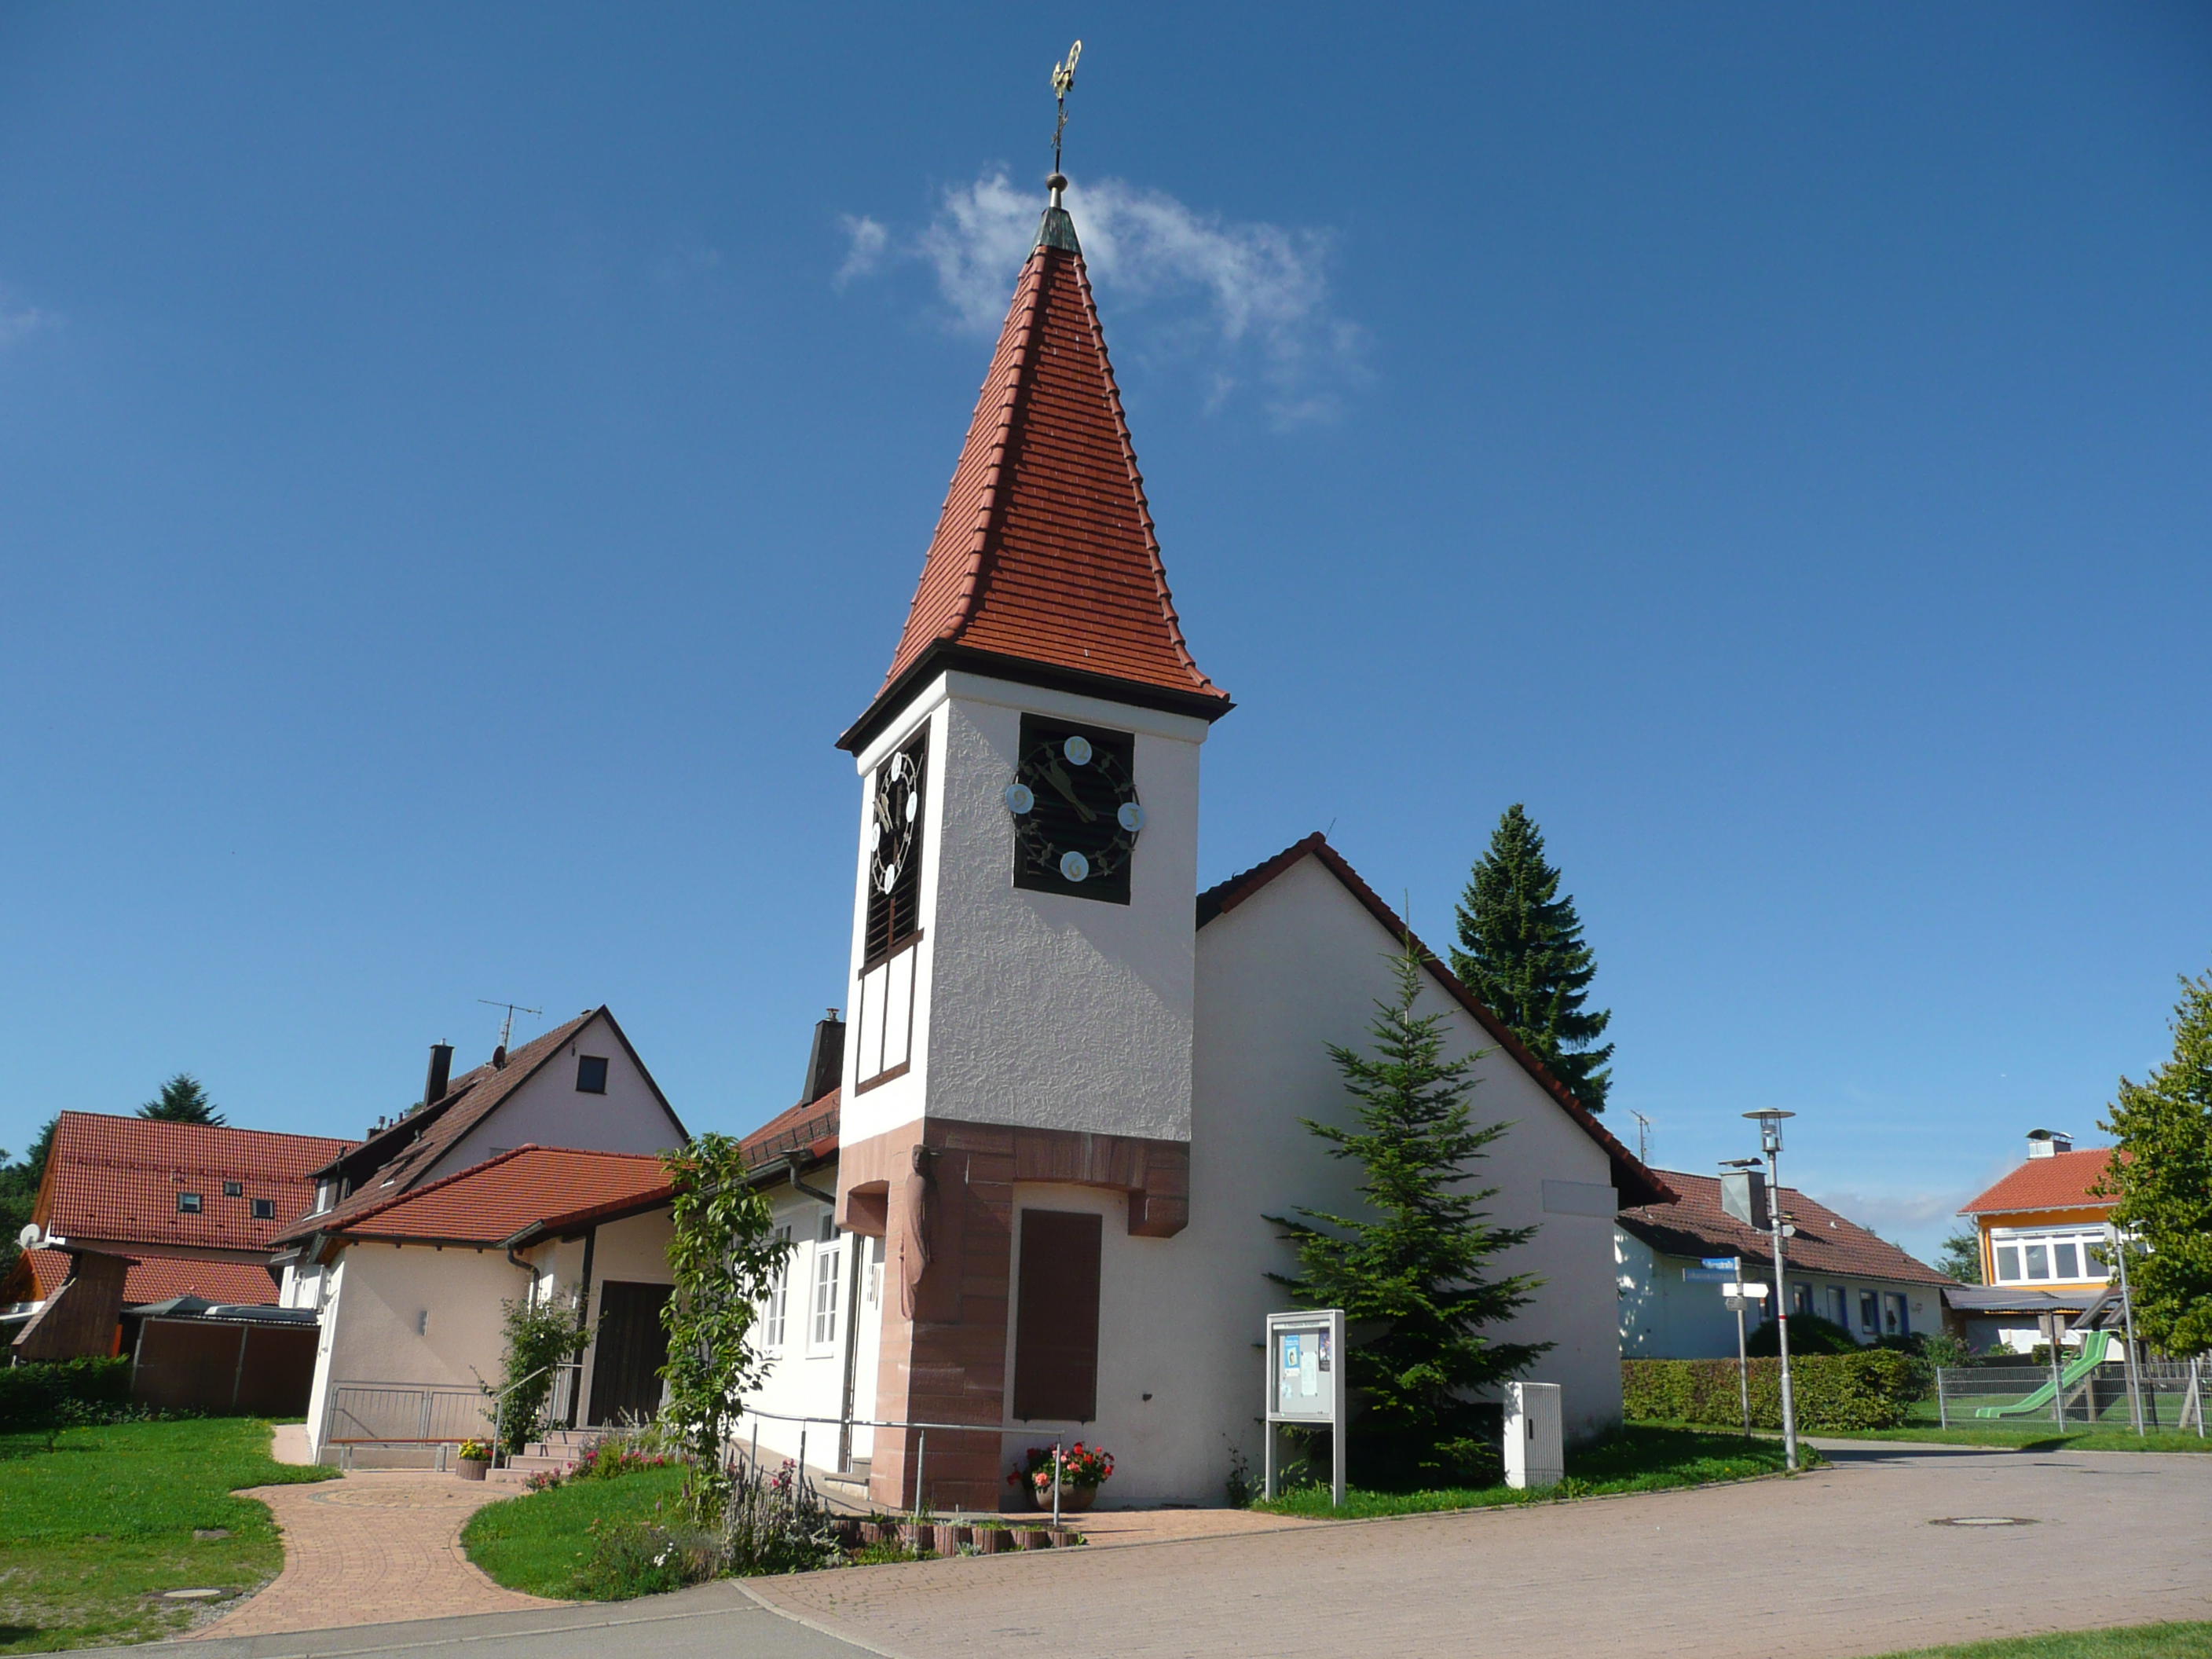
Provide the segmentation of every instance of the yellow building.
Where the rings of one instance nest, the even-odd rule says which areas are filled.
[[[2107,1289],[2106,1224],[2116,1200],[2096,1194],[2114,1155],[2110,1148],[2073,1150],[2069,1135],[2039,1128],[2030,1133],[2027,1161],[1960,1208],[1977,1225],[1984,1285],[1948,1292],[1946,1300],[1966,1319],[1970,1343],[1979,1346],[2006,1346],[2026,1352],[2042,1339],[2042,1317],[2056,1312],[2076,1316],[2102,1297]]]

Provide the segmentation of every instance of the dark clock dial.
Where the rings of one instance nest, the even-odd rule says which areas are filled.
[[[1023,722],[1019,758],[1004,797],[1014,826],[1016,885],[1127,903],[1132,856],[1146,821],[1133,777],[1133,737],[1026,716]]]
[[[909,870],[918,842],[921,799],[919,769],[915,756],[901,751],[880,769],[872,803],[871,882],[875,891],[888,896],[897,888],[901,876]]]

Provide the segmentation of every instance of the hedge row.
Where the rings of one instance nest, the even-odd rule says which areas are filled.
[[[1922,1395],[1923,1380],[1911,1355],[1892,1351],[1868,1349],[1848,1354],[1792,1356],[1791,1374],[1797,1426],[1805,1431],[1892,1428],[1905,1421],[1908,1407]],[[1742,1419],[1737,1362],[1732,1359],[1623,1360],[1624,1413],[1629,1419],[1737,1425]],[[1780,1428],[1780,1361],[1777,1358],[1754,1358],[1748,1364],[1751,1419],[1753,1426]]]
[[[131,1398],[131,1359],[103,1357],[22,1364],[0,1370],[0,1431],[44,1430],[70,1417],[74,1407],[100,1409],[127,1405]]]

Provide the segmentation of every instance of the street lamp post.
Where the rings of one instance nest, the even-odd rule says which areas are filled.
[[[1776,1317],[1780,1370],[1781,1410],[1787,1468],[1793,1472],[1799,1468],[1788,1336],[1789,1297],[1785,1283],[1784,1220],[1779,1197],[1778,1155],[1782,1146],[1781,1121],[1796,1114],[1774,1108],[1742,1114],[1759,1124],[1765,1161],[1775,1279]]]

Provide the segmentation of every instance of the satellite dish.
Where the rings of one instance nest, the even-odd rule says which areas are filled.
[[[33,1249],[40,1247],[44,1236],[39,1224],[32,1221],[20,1230],[17,1238],[19,1248],[25,1250]]]

